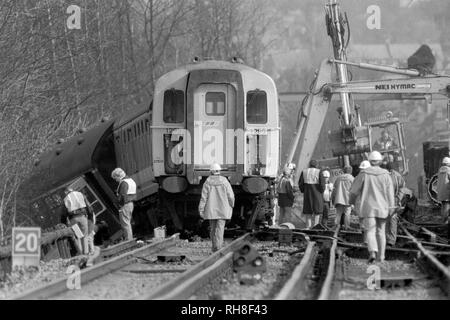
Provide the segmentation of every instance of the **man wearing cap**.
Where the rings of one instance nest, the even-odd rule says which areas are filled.
[[[438,175],[437,185],[436,187],[438,200],[442,203],[441,208],[441,217],[447,221],[450,208],[450,157],[445,157],[442,162],[442,166],[439,170]]]
[[[322,173],[323,176],[325,181],[325,187],[323,195],[324,202],[323,213],[321,223],[322,225],[327,226],[328,222],[329,214],[331,203],[331,198],[334,187],[334,184],[330,182],[330,172],[326,170],[325,169]]]
[[[287,166],[283,169],[283,175],[278,185],[277,191],[278,195],[278,203],[280,210],[278,219],[277,224],[281,225],[283,223],[287,222],[291,222],[291,211],[294,201],[294,195],[292,186],[291,181],[291,175],[292,171],[291,167]]]
[[[69,221],[69,225],[72,226],[77,224],[83,235],[82,239],[77,239],[77,245],[79,249],[81,254],[88,254],[88,237],[87,239],[88,231],[88,202],[83,193],[76,191],[71,187],[66,187],[64,191],[66,195],[64,199],[64,204],[67,210],[67,217]]]
[[[352,175],[352,167],[346,166],[344,169],[344,174],[339,175],[334,183],[334,189],[332,195],[332,201],[335,206],[336,210],[336,218],[335,223],[336,227],[342,224],[342,218],[343,222],[344,229],[350,229],[351,205],[349,199],[349,194],[354,178]]]
[[[304,193],[303,212],[306,218],[306,228],[309,229],[320,223],[320,216],[323,212],[323,193],[325,189],[325,181],[323,176],[318,168],[318,164],[316,160],[311,160],[309,168],[303,170],[300,176],[299,183],[299,188],[302,193]]]
[[[369,257],[369,263],[374,262],[376,258],[379,261],[384,261],[385,257],[386,238],[385,231],[386,221],[387,217],[393,213],[395,209],[395,203],[393,183],[388,171],[379,167],[384,157],[377,151],[373,151],[369,156],[371,167],[367,168],[356,177],[350,190],[350,203],[354,204],[359,195],[361,198],[361,203],[358,210],[364,219],[363,221],[366,232],[366,239],[368,243]]]
[[[133,179],[127,176],[123,169],[119,168],[116,168],[111,175],[114,180],[119,183],[116,193],[119,203],[120,207],[119,212],[119,217],[121,225],[125,235],[125,240],[133,240],[133,234],[131,224],[132,215],[134,207],[133,201],[137,200],[136,199],[136,193],[137,189],[136,184]]]
[[[395,205],[399,208],[401,204],[400,194],[401,194],[400,190],[405,187],[406,183],[402,175],[394,169],[394,166],[392,162],[388,162],[386,165],[386,168],[389,172],[393,183],[395,200]],[[398,218],[396,209],[393,214],[388,217],[386,227],[386,241],[389,246],[395,246],[397,238]]]
[[[212,243],[212,251],[215,252],[221,249],[223,244],[224,230],[226,221],[231,219],[235,200],[233,191],[228,179],[220,175],[221,167],[219,164],[215,163],[210,166],[211,176],[208,177],[203,185],[201,197],[199,205],[199,214],[202,219],[209,220],[210,226],[210,236]]]

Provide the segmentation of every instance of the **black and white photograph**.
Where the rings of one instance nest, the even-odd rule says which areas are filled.
[[[161,310],[167,318],[230,319],[237,317],[279,318],[288,307],[301,308],[313,300],[450,300],[450,0],[0,0],[0,309],[7,300],[139,300],[145,310]]]

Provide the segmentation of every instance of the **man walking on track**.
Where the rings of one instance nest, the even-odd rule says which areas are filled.
[[[381,262],[385,259],[386,236],[385,233],[386,220],[389,215],[393,214],[395,207],[394,190],[392,180],[388,171],[379,167],[383,160],[383,158],[379,152],[373,151],[369,156],[371,167],[367,168],[356,177],[350,191],[350,203],[354,205],[358,196],[361,196],[361,203],[358,211],[363,217],[364,228],[366,231],[366,238],[368,243],[369,257],[369,263],[373,263],[376,259]]]
[[[342,218],[343,222],[344,229],[350,229],[351,208],[351,204],[349,202],[349,194],[354,178],[352,175],[352,167],[348,166],[344,168],[344,174],[338,176],[334,183],[334,187],[332,195],[332,201],[336,209],[336,217],[335,224],[336,228],[340,225],[342,225]]]
[[[212,243],[212,251],[215,252],[221,249],[223,244],[224,230],[226,221],[231,219],[235,200],[233,191],[228,179],[220,175],[221,167],[218,163],[213,163],[210,168],[211,174],[204,183],[202,190],[201,199],[199,205],[199,214],[202,219],[209,220],[210,224],[210,236]]]

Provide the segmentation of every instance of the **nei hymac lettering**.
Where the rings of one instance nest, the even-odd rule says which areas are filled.
[[[401,90],[410,89],[414,89],[416,88],[416,84],[382,84],[378,85],[375,85],[375,90]]]

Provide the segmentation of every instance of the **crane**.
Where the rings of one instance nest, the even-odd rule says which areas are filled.
[[[450,107],[450,76],[422,72],[414,69],[404,69],[395,67],[347,61],[346,52],[348,41],[344,39],[345,35],[345,26],[349,24],[347,17],[343,18],[336,0],[330,0],[326,8],[327,31],[331,38],[334,50],[334,58],[323,60],[316,72],[308,93],[303,102],[296,130],[288,150],[286,164],[292,163],[297,150],[299,154],[296,164],[297,169],[294,181],[298,181],[302,169],[307,167],[311,159],[333,95],[340,95],[342,106],[340,113],[341,118],[339,131],[329,135],[333,145],[333,161],[329,162],[331,166],[358,165],[368,152],[375,150],[374,142],[374,132],[387,127],[394,127],[398,138],[398,144],[394,147],[378,150],[386,157],[387,161],[396,162],[404,175],[408,172],[408,163],[405,156],[405,149],[403,125],[399,119],[388,113],[385,118],[375,121],[362,123],[358,109],[354,105],[352,95],[365,94],[388,95],[394,100],[417,99],[425,99],[429,104],[433,95],[442,95],[446,97]],[[348,66],[391,74],[402,75],[396,78],[368,81],[347,81]],[[337,74],[337,82],[332,82],[332,73],[334,67]],[[449,106],[446,114],[450,114]]]

